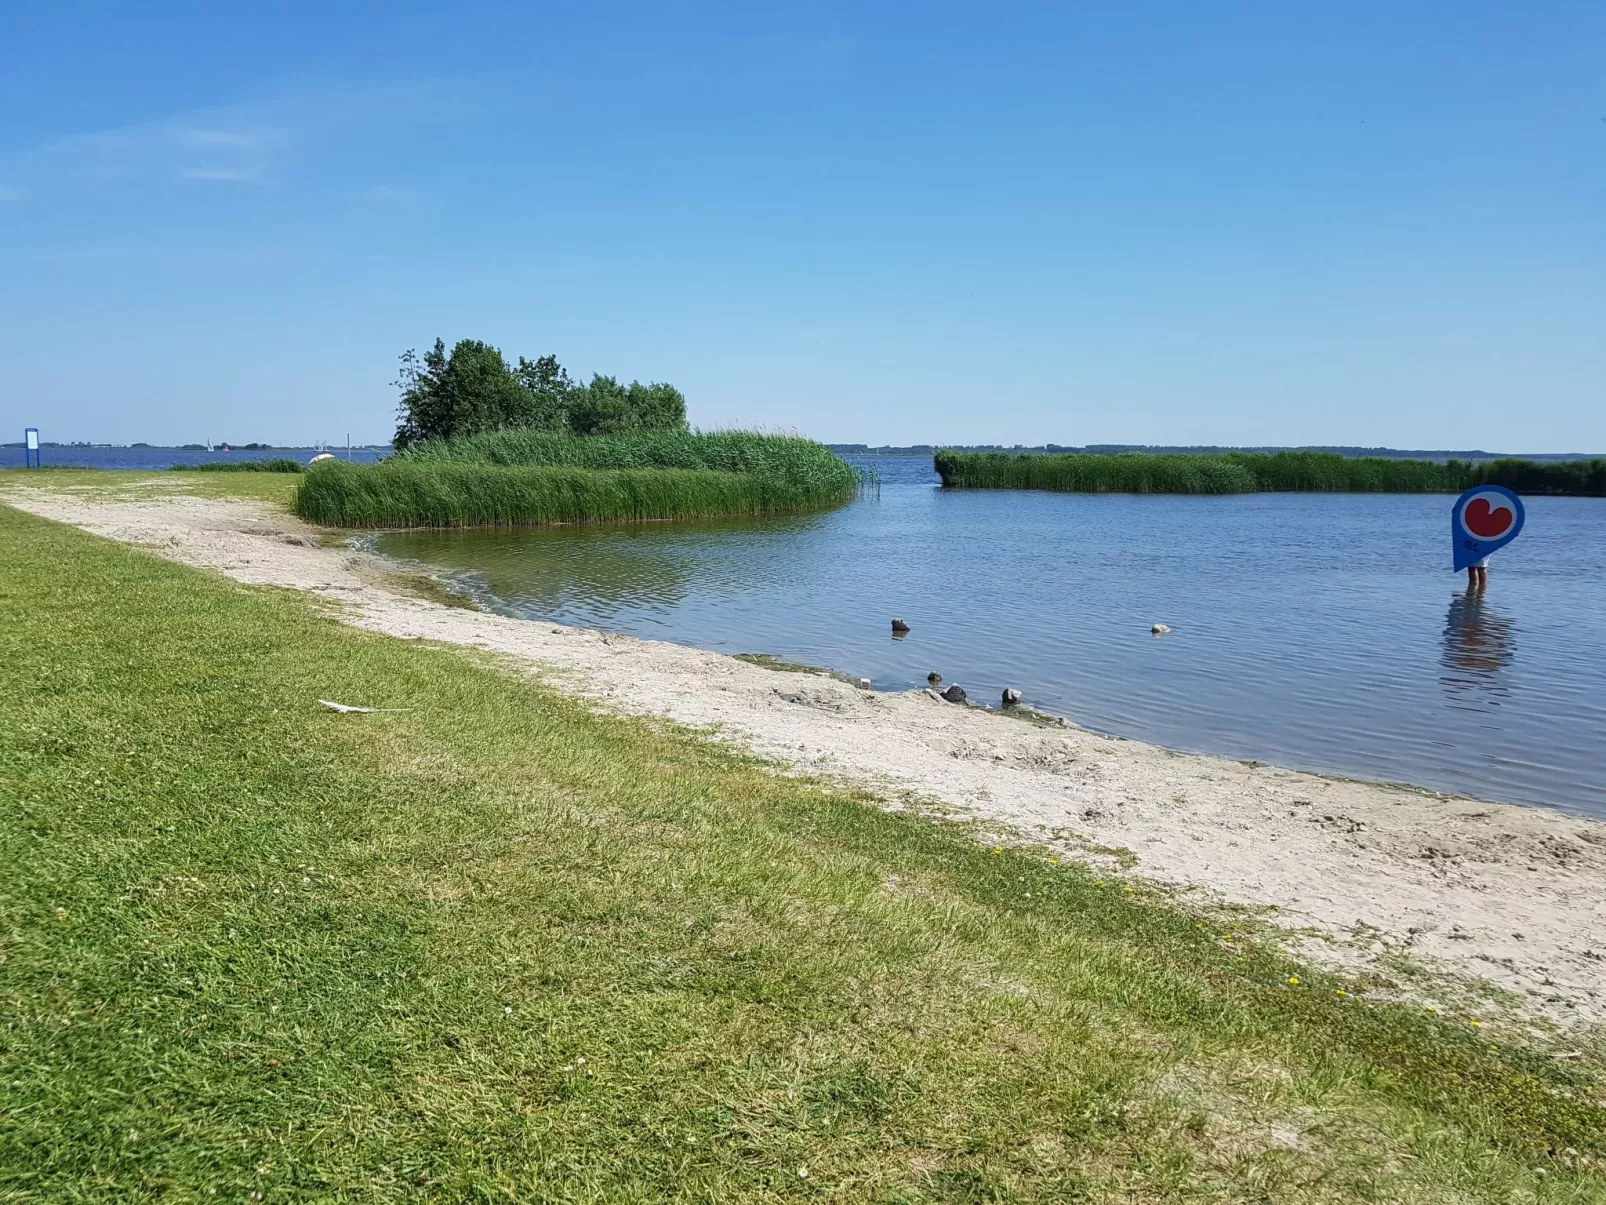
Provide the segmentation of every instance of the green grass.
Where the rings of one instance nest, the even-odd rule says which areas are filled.
[[[1271,454],[1239,453],[1228,454],[1228,458],[1253,473],[1256,490],[1273,491],[1338,492],[1459,492],[1472,482],[1461,483],[1467,466],[1406,459],[1374,457],[1347,457],[1332,453],[1283,452]]]
[[[8,670],[0,711],[0,1190],[6,1202],[273,1201],[1411,1201],[1601,1200],[1605,1131],[1598,1055],[1561,1063],[1523,1046],[1523,1029],[1334,995],[1364,986],[1299,968],[1267,942],[1183,911],[1140,884],[1053,863],[1043,853],[978,846],[967,829],[883,810],[873,799],[795,779],[666,725],[609,717],[473,656],[342,627],[304,596],[241,586],[0,507],[0,655]],[[315,699],[412,710],[338,717]]]
[[[299,473],[303,472],[303,467],[299,461],[287,458],[272,458],[252,461],[210,462],[190,465],[186,464],[173,465],[171,471],[188,472],[254,472]]]
[[[4,500],[5,492],[13,488],[31,488],[88,499],[131,499],[179,495],[261,501],[286,510],[292,505],[298,481],[297,475],[271,472],[177,474],[161,470],[108,470],[48,467],[40,470],[0,469],[0,503]]]
[[[1230,494],[1255,490],[1254,474],[1224,457],[1209,455],[1082,454],[1050,455],[939,452],[933,461],[945,487],[1027,489],[1098,492]]]
[[[800,438],[743,432],[660,432],[584,437],[523,430],[506,430],[453,441],[425,442],[379,465],[365,466],[328,462],[310,467],[296,498],[296,513],[310,521],[332,525],[374,527],[543,525],[553,523],[629,522],[802,512],[838,504],[852,498],[859,484],[853,469],[821,445]]]
[[[1606,496],[1606,460],[1542,463],[1507,459],[1476,464],[1451,460],[1445,463],[1380,457],[1345,457],[1338,454],[1294,451],[1281,453],[1161,454],[1027,454],[938,452],[933,462],[945,486],[967,488],[1040,489],[1060,491],[1217,494],[1261,491],[1390,492],[1458,492],[1479,484],[1501,484],[1522,493]]]
[[[852,490],[856,483],[853,469],[823,445],[804,438],[736,430],[712,432],[664,431],[582,437],[527,429],[510,429],[449,441],[424,442],[409,449],[402,457],[419,461],[449,461],[510,466],[553,466],[600,469],[701,469],[755,475],[811,487],[827,498]]]
[[[607,470],[557,467],[509,467],[468,463],[395,459],[371,466],[332,462],[314,466],[304,474],[294,502],[295,514],[313,523],[349,527],[515,526],[561,523],[618,523],[796,512],[816,508],[821,501],[806,489],[770,477],[704,470],[666,469]]]

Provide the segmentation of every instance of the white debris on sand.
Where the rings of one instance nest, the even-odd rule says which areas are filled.
[[[1138,873],[1164,883],[1203,889],[1226,902],[1275,908],[1278,923],[1318,931],[1334,944],[1301,942],[1301,952],[1350,964],[1407,953],[1429,966],[1490,980],[1519,994],[1533,1011],[1567,1023],[1606,1020],[1606,824],[1556,811],[1472,800],[1191,755],[939,702],[934,692],[876,693],[830,677],[782,674],[722,655],[675,645],[444,606],[383,588],[388,562],[365,554],[285,540],[316,533],[264,504],[180,496],[101,502],[18,488],[6,497],[14,506],[190,564],[215,568],[242,582],[296,588],[341,601],[344,621],[373,631],[490,649],[527,661],[563,687],[623,713],[662,715],[694,727],[718,726],[724,738],[805,771],[857,780],[890,800],[931,799],[1039,840],[1058,833],[1066,854],[1100,860],[1099,848],[1130,850]]]

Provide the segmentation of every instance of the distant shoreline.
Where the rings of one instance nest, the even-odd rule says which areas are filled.
[[[188,452],[208,452],[310,451],[327,450],[318,445],[311,444],[275,445],[257,442],[240,444],[219,442],[211,445],[192,443],[181,445],[167,445],[142,442],[127,443],[73,442],[46,441],[40,441],[40,448],[95,450],[126,450]],[[328,449],[349,447],[353,450],[390,451],[392,444],[374,444],[328,445]],[[0,448],[21,449],[26,445],[21,441],[0,442]]]
[[[1052,444],[1034,445],[970,445],[948,444],[935,445],[881,446],[829,442],[824,445],[840,455],[931,456],[940,451],[1063,454],[1119,454],[1126,453],[1207,455],[1233,452],[1272,454],[1291,451],[1318,452],[1356,458],[1369,457],[1439,461],[1454,459],[1473,462],[1500,459],[1519,459],[1543,462],[1561,462],[1606,458],[1606,453],[1511,453],[1480,450],[1414,450],[1376,447],[1313,445],[1283,446],[1098,444],[1078,446]]]
[[[953,444],[913,445],[874,445],[821,441],[838,455],[933,456],[939,451],[1068,454],[1116,454],[1135,452],[1154,454],[1218,454],[1227,452],[1272,453],[1287,451],[1311,451],[1357,457],[1443,461],[1450,459],[1477,461],[1500,459],[1520,459],[1543,462],[1560,462],[1606,458],[1606,452],[1495,452],[1479,449],[1405,449],[1336,445],[1161,445],[1119,444],[1063,445],[1048,443],[1037,445],[971,445]],[[225,445],[216,442],[210,450],[203,444],[170,445],[145,443],[54,442],[41,441],[41,449],[115,450],[132,449],[154,452],[225,452]],[[227,445],[227,452],[315,451],[326,450],[315,444],[276,445],[258,442]],[[352,451],[388,452],[391,444],[350,444]],[[23,441],[2,441],[0,449],[23,449]]]

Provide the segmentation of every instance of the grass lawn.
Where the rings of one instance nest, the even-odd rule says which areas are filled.
[[[158,497],[179,494],[203,497],[238,498],[264,502],[288,512],[301,474],[244,472],[226,473],[75,469],[0,469],[0,503],[6,490],[13,487],[45,489],[55,493],[101,498],[126,497]]]
[[[788,777],[668,727],[607,716],[469,655],[344,628],[300,595],[241,586],[0,507],[0,659],[0,1201],[1343,1201],[1601,1201],[1606,1099],[1595,1061],[1558,1062],[1454,1017],[1356,1000],[1357,985],[1291,965],[1272,942],[1232,935],[1135,884],[975,841],[965,828],[888,813],[863,797]],[[316,698],[410,711],[340,716]]]

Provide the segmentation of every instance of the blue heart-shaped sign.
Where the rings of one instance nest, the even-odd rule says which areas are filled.
[[[1454,568],[1458,571],[1478,562],[1484,557],[1512,541],[1522,529],[1525,513],[1521,499],[1512,491],[1499,485],[1483,485],[1467,490],[1457,500],[1452,510],[1451,520]]]

